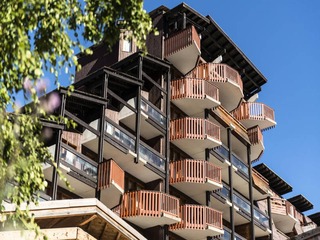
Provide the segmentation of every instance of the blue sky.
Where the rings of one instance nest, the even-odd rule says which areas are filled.
[[[320,127],[320,108],[319,104],[320,78],[320,0],[304,0],[220,0],[184,1],[190,6],[205,16],[210,15],[267,78],[268,82],[262,88],[258,101],[265,103],[275,110],[277,124],[276,128],[264,132],[265,153],[258,163],[264,162],[293,187],[293,192],[285,195],[286,198],[297,195],[302,194],[314,204],[314,209],[306,212],[307,215],[320,211]],[[182,2],[174,0],[160,1],[145,0],[145,10],[150,11],[160,5],[164,5],[171,8]]]

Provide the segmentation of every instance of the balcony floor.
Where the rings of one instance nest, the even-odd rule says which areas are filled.
[[[204,99],[186,98],[176,99],[172,100],[172,104],[173,103],[179,108],[183,111],[189,116],[194,117],[203,117],[204,115],[204,109],[210,109],[216,107],[220,105],[220,102],[211,97],[207,95]]]
[[[258,159],[265,149],[263,142],[260,141],[258,144],[251,145],[251,161],[253,161],[257,159]]]
[[[174,140],[171,142],[189,155],[194,159],[204,159],[205,157],[205,149],[208,148],[213,148],[218,146],[222,144],[221,141],[220,141],[208,136],[207,135],[205,139],[185,139],[187,138]]]
[[[232,81],[228,80],[228,82],[219,82],[209,81],[211,82],[216,86],[219,88],[219,99],[223,107],[230,112],[232,110],[238,107],[244,96],[242,90],[239,85],[238,85]]]
[[[184,229],[170,230],[174,233],[183,238],[191,240],[195,240],[206,239],[207,236],[212,236],[223,235],[224,231],[225,230],[214,227],[210,226],[209,226],[205,229]]]
[[[177,223],[181,221],[181,219],[173,216],[169,214],[164,214],[160,217],[144,216],[125,217],[124,219],[144,229],[156,226],[169,225]]]
[[[268,129],[274,127],[276,124],[277,123],[273,120],[269,118],[266,118],[263,120],[248,119],[240,120],[240,121],[245,127],[250,128],[251,128],[258,125],[259,126],[261,130]]]
[[[120,204],[121,197],[124,192],[124,190],[116,184],[117,183],[112,182],[109,187],[101,190],[101,194],[100,201],[104,204],[109,208],[111,209],[116,206]],[[111,196],[113,197],[110,197]]]
[[[199,48],[198,47],[194,41],[192,44],[170,55],[166,56],[166,59],[171,62],[174,66],[176,68],[184,75],[186,74],[193,69],[196,65],[198,61],[198,59],[201,53]]]
[[[256,237],[261,237],[270,235],[271,231],[268,229],[264,230],[260,227],[255,224],[254,231]]]
[[[291,232],[294,226],[298,221],[296,219],[289,215],[285,215],[279,214],[272,212],[272,217],[275,224],[278,229],[284,233],[288,233]]]
[[[59,186],[67,190],[72,192],[77,195],[84,198],[91,198],[95,196],[95,189],[92,187],[73,177],[68,174],[71,170],[63,164],[63,160],[62,162],[61,160],[59,169],[60,169],[62,173],[67,179],[71,186],[71,190],[67,187],[65,183],[58,177],[58,186]],[[45,179],[46,179],[51,182],[52,180],[52,174],[53,168],[51,165],[47,164],[44,168],[44,173]]]
[[[140,132],[141,136],[145,138],[145,139],[149,139],[162,135],[161,131],[160,131],[149,123],[148,122],[149,118],[145,113],[141,111]],[[126,116],[121,118],[120,121],[121,122],[131,129],[134,130],[135,130],[135,120],[136,118],[134,113],[127,115]]]
[[[159,179],[161,177],[160,176],[151,170],[146,167],[145,168],[146,161],[140,158],[137,164],[133,161],[136,157],[135,153],[129,150],[128,153],[125,153],[120,150],[109,143],[105,141],[104,142],[104,155],[103,155],[105,159],[113,159],[120,167],[122,169],[126,172],[127,172],[144,182],[148,182]],[[97,147],[98,145],[98,138],[86,142],[84,145],[93,151],[97,153],[98,151]]]

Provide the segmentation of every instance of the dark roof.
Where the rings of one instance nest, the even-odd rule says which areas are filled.
[[[320,212],[318,212],[313,214],[312,214],[308,216],[311,220],[319,226],[320,226]]]
[[[263,163],[260,164],[253,167],[263,176],[269,181],[269,185],[274,191],[280,195],[282,195],[288,193],[292,191],[292,187],[274,172],[267,166]]]
[[[302,195],[300,195],[302,194],[298,195],[288,199],[287,200],[291,203],[301,212],[307,211],[308,210],[313,209],[313,204]]]
[[[181,4],[170,10],[166,14],[167,22],[174,22],[178,17],[184,13],[186,14],[187,24],[193,24],[197,29],[199,34],[201,34],[201,46],[202,58],[208,62],[212,61],[222,54],[223,57],[223,63],[227,64],[238,71],[241,75],[243,83],[245,99],[248,99],[256,93],[261,92],[261,86],[267,82],[267,80],[263,75],[236,45],[228,36],[210,16],[204,17],[186,4],[182,2]],[[164,10],[163,5],[160,10]],[[157,9],[152,12],[153,14]]]

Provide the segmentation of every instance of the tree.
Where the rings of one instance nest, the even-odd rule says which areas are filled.
[[[0,99],[0,192],[1,207],[0,214],[4,209],[2,199],[8,199],[17,206],[17,211],[6,219],[12,223],[21,225],[25,228],[38,229],[33,219],[27,211],[21,211],[21,203],[37,202],[36,192],[46,189],[46,184],[41,165],[50,155],[41,140],[41,129],[40,116],[53,119],[50,115],[50,106],[55,108],[55,104],[49,103],[44,104],[39,101],[39,94],[43,94],[47,90],[43,80],[44,74],[49,72],[55,76],[55,84],[59,88],[59,74],[63,69],[67,74],[70,67],[78,67],[77,59],[74,55],[75,51],[84,51],[82,41],[89,41],[93,43],[102,42],[110,46],[118,39],[121,29],[126,29],[135,40],[139,48],[145,50],[144,42],[148,33],[153,32],[151,18],[143,9],[143,0],[137,0],[46,0],[5,0],[0,3]],[[19,109],[16,95],[22,93],[25,100],[34,102],[33,106],[25,106],[23,114]],[[69,74],[70,79],[73,80],[73,74]],[[86,50],[86,54],[90,54],[90,50]],[[12,112],[8,112],[9,108],[13,108]],[[58,117],[54,120],[61,121]]]

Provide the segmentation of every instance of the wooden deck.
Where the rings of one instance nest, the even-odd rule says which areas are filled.
[[[72,228],[76,227],[80,228],[85,232],[91,235],[94,238],[83,238],[78,240],[89,240],[94,239],[107,240],[147,240],[142,235],[123,220],[98,200],[93,198],[86,199],[58,200],[54,201],[40,202],[38,206],[32,205],[30,207],[31,214],[34,214],[36,221],[41,229],[66,228]],[[11,212],[15,210],[14,206],[7,203],[5,212],[9,214]],[[3,228],[0,228],[0,233],[5,235],[9,232],[5,232]],[[6,238],[0,238],[1,239],[6,239]],[[10,240],[13,238],[8,238]]]

